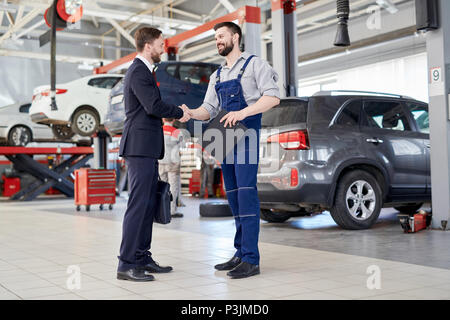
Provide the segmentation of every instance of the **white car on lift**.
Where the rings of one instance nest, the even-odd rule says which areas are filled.
[[[29,115],[30,103],[16,103],[6,106],[0,107],[0,140],[1,142],[11,146],[24,146],[33,141],[39,142],[40,141],[51,141],[54,139],[52,131],[48,126],[35,123],[32,122]]]
[[[104,118],[107,112],[109,94],[113,86],[125,76],[118,74],[103,74],[101,75],[92,75],[63,84],[56,84],[56,110],[53,110],[51,105],[50,86],[41,86],[34,89],[33,94],[33,99],[30,111],[32,121],[36,123],[50,125],[56,138],[61,139],[70,139],[73,135],[78,134],[85,137],[90,136],[95,133],[99,126],[103,124]]]

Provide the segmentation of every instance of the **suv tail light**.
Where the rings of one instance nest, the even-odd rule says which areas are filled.
[[[299,130],[297,131],[291,131],[278,134],[270,136],[267,141],[269,143],[275,142],[280,144],[284,149],[289,150],[307,150],[310,148],[307,130]]]

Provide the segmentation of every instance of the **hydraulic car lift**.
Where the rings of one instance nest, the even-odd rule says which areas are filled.
[[[55,188],[67,196],[74,197],[74,183],[66,178],[72,174],[74,170],[78,169],[85,165],[93,156],[93,148],[89,147],[50,148],[13,147],[0,147],[0,155],[4,155],[7,159],[11,161],[17,169],[27,172],[38,180],[16,194],[10,200],[17,200],[30,201],[46,191],[51,187]],[[70,157],[51,169],[31,157],[34,155],[71,155]]]

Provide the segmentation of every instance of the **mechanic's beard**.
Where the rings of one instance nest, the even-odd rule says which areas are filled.
[[[231,44],[228,44],[224,47],[222,51],[219,50],[219,55],[223,56],[227,56],[234,48],[234,44],[233,43],[229,43]]]
[[[161,55],[157,53],[153,53],[155,54],[151,54],[151,58],[154,64],[161,62]]]

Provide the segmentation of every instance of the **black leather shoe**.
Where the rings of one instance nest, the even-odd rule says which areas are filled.
[[[232,270],[227,273],[228,277],[229,276],[233,279],[245,278],[256,275],[260,273],[259,265],[254,265],[244,261]]]
[[[135,268],[122,272],[117,271],[117,279],[122,280],[126,280],[139,282],[152,281],[154,280],[154,276],[149,274],[146,274],[145,271],[137,268]]]
[[[157,262],[153,261],[143,266],[138,267],[139,269],[152,273],[167,273],[173,270],[174,269],[170,266],[160,266]]]
[[[235,256],[228,261],[224,263],[215,265],[215,269],[222,271],[225,270],[231,270],[237,266],[241,263],[241,258]]]

